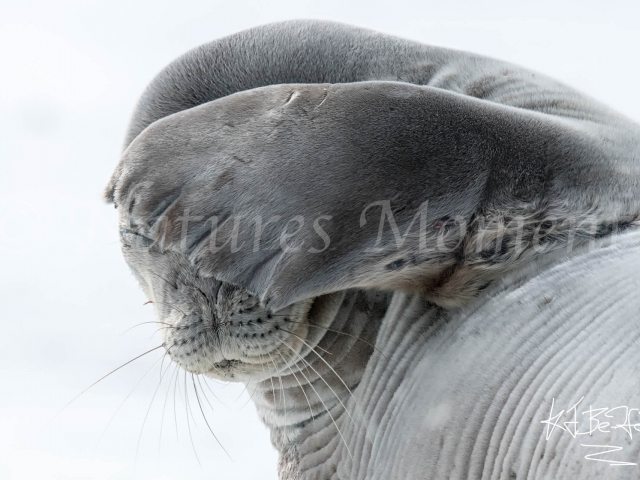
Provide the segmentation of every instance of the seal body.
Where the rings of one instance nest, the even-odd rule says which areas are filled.
[[[456,343],[437,339],[449,320],[478,322],[473,305],[508,304],[511,291],[552,266],[595,249],[613,248],[609,241],[638,226],[640,210],[640,128],[630,120],[559,82],[510,64],[470,53],[429,46],[331,22],[297,21],[259,27],[198,47],[170,64],[148,86],[133,115],[121,159],[106,190],[106,198],[118,207],[124,257],[164,323],[164,345],[172,359],[190,373],[247,383],[255,387],[258,409],[282,455],[281,478],[419,478],[423,463],[399,464],[400,452],[380,447],[403,442],[402,432],[411,430],[412,452],[429,451],[429,467],[443,479],[461,465],[476,479],[493,472],[502,477],[511,470],[480,468],[445,455],[439,465],[430,425],[416,424],[416,417],[395,414],[409,404],[420,414],[420,399],[434,384],[433,400],[453,395],[438,371],[451,372],[452,366],[433,371],[420,359],[434,357],[442,344],[453,353]],[[428,414],[450,410],[432,400]],[[492,430],[470,429],[476,439]],[[391,454],[384,469],[375,462]],[[395,368],[383,366],[392,357]],[[481,448],[487,459],[494,451]],[[485,311],[486,321],[498,321]]]

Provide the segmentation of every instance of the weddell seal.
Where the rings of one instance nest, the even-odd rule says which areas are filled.
[[[600,248],[638,225],[640,210],[640,129],[635,123],[594,100],[552,79],[507,63],[465,52],[429,46],[338,23],[315,21],[294,21],[258,27],[197,47],[171,63],[151,82],[139,101],[126,136],[124,152],[106,190],[106,199],[118,208],[123,255],[163,323],[163,344],[172,360],[190,373],[251,384],[260,417],[271,428],[273,444],[281,451],[280,478],[377,478],[375,445],[388,437],[385,416],[375,405],[385,405],[384,369],[394,350],[377,332],[408,317],[425,328],[491,294],[508,278],[519,278],[591,248]],[[410,469],[383,478],[426,478]],[[432,448],[425,435],[423,449]]]

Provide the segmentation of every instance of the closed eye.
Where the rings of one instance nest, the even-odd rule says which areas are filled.
[[[139,248],[147,248],[151,246],[154,242],[154,240],[140,233],[130,229],[124,228],[120,230],[120,237],[122,246],[126,248],[130,248],[134,247]]]

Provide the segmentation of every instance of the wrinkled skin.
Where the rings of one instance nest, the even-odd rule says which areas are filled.
[[[580,406],[640,408],[638,329],[639,297],[633,293],[640,282],[639,189],[640,128],[629,120],[558,82],[509,64],[471,54],[432,47],[328,22],[291,22],[256,28],[200,47],[173,62],[149,85],[134,114],[122,158],[105,193],[119,210],[122,252],[164,325],[164,346],[172,359],[189,373],[248,383],[257,391],[253,398],[280,454],[281,479],[564,478],[638,478],[639,442],[633,439],[633,426],[593,430],[591,437],[573,437],[566,428],[545,433],[550,409],[567,410],[582,398]],[[613,425],[640,423],[640,415],[608,420]],[[576,409],[579,432],[594,425]],[[593,458],[584,458],[604,446],[624,447]],[[503,218],[520,220],[504,227]]]

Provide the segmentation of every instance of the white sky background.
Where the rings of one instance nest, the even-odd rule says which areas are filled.
[[[100,438],[114,412],[161,354],[156,352],[124,368],[82,396],[51,423],[50,418],[69,400],[108,371],[162,342],[154,325],[144,325],[120,335],[136,323],[155,320],[153,310],[133,280],[118,250],[115,210],[101,202],[101,192],[117,161],[128,118],[139,94],[157,72],[178,55],[199,44],[260,24],[294,18],[318,18],[342,21],[433,44],[469,50],[507,60],[553,76],[597,98],[633,118],[640,119],[640,37],[638,1],[538,1],[525,3],[512,1],[304,1],[124,1],[0,1],[0,479],[276,479],[276,455],[245,391],[237,385],[210,385],[226,406],[211,398],[210,425],[233,459],[227,457],[200,420],[190,427],[203,470],[198,466],[188,435],[184,402],[177,394],[178,437],[174,421],[173,398],[169,397],[159,452],[161,418],[166,389],[161,388],[148,417],[136,461],[136,447],[147,408],[160,378],[157,368],[134,391]],[[193,417],[200,418],[194,401]]]

